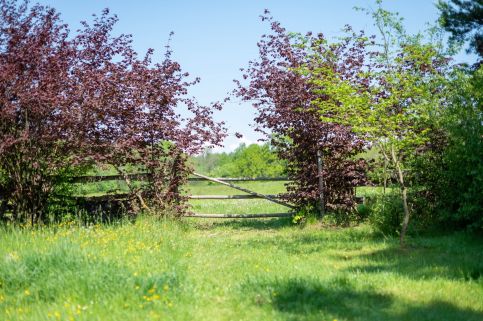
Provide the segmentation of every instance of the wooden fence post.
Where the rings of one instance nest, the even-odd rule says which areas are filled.
[[[318,170],[319,186],[319,215],[322,219],[325,214],[324,193],[324,188],[323,167],[323,156],[322,152],[319,148],[317,151],[317,166]]]

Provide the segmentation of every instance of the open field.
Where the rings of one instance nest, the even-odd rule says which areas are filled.
[[[211,214],[261,214],[291,212],[289,208],[271,202],[263,199],[242,199],[240,200],[232,199],[226,200],[190,200],[189,202],[192,207],[192,211],[196,213]],[[187,192],[193,195],[244,195],[246,193],[215,183],[202,181],[198,182],[192,182],[188,185]],[[272,182],[235,182],[236,185],[264,194],[278,194],[286,191],[283,181],[274,181]]]
[[[232,199],[230,200],[189,200],[192,207],[192,211],[196,213],[213,214],[246,214],[269,213],[276,213],[287,212],[289,209],[283,206],[261,199],[248,199],[236,200]],[[197,181],[191,182],[185,187],[185,192],[193,195],[244,195],[246,193],[215,183],[204,181]],[[101,182],[77,184],[76,195],[93,196],[104,195],[106,192],[117,189],[123,192],[127,192],[127,187],[123,181],[106,181]],[[266,194],[277,194],[285,192],[284,181],[263,181],[261,182],[236,182],[235,184],[242,187],[258,192]]]
[[[192,206],[192,211],[196,213],[213,214],[255,214],[288,212],[289,208],[261,199],[243,199],[241,200],[229,199],[227,200],[190,200],[189,202]],[[246,193],[213,182],[201,181],[191,182],[185,187],[186,192],[193,195],[242,195]],[[108,191],[117,189],[126,192],[127,188],[124,182],[120,181],[106,181],[104,182],[77,184],[76,194],[90,196],[104,195]],[[285,192],[285,182],[281,181],[261,181],[256,182],[235,182],[236,185],[264,194],[277,194]],[[383,192],[381,187],[359,187],[357,190],[357,196],[368,196]]]
[[[375,237],[367,226],[343,229],[327,229],[314,225],[303,228],[294,226],[284,219],[258,220],[201,220],[191,219],[180,222],[162,221],[141,218],[134,224],[127,223],[114,226],[81,227],[67,224],[61,226],[37,229],[3,228],[0,234],[0,320],[336,320],[483,320],[483,241],[465,234],[410,238],[408,250],[400,250],[396,239]]]

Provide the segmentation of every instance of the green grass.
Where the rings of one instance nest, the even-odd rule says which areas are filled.
[[[190,200],[190,204],[193,212],[207,214],[252,214],[279,213],[291,211],[288,208],[262,199],[249,199],[245,200]],[[216,183],[204,181],[198,181],[196,182],[191,182],[185,187],[186,193],[194,195],[243,195],[247,193]],[[127,192],[127,185],[122,181],[107,181],[103,182],[78,184],[76,194],[93,196],[98,195],[103,195],[110,191],[117,190],[121,192]],[[283,181],[264,181],[260,182],[235,182],[236,185],[264,194],[275,194],[284,193],[286,189]],[[370,196],[378,193],[382,193],[382,187],[359,187],[357,190],[357,196]]]
[[[287,212],[289,209],[283,206],[261,199],[247,199],[245,200],[189,200],[192,207],[192,211],[196,213],[213,214],[255,214]],[[195,182],[190,182],[186,187],[186,193],[194,195],[245,195],[246,193],[234,189],[220,184],[204,181],[199,181]],[[75,194],[79,195],[92,196],[103,195],[110,191],[128,192],[125,182],[121,181],[106,181],[104,182],[95,182],[91,183],[77,184]],[[266,182],[235,182],[236,185],[265,194],[278,194],[286,191],[283,181]]]
[[[368,197],[378,195],[382,195],[384,190],[382,186],[362,186],[356,188],[356,194],[357,196],[361,196]],[[386,189],[386,193],[390,194],[389,193],[397,192],[400,190],[396,187],[387,187]]]
[[[129,191],[127,185],[124,181],[118,180],[113,180],[111,181],[96,182],[82,183],[78,183],[74,184],[74,195],[85,196],[97,196],[104,195],[110,193],[125,193]]]
[[[249,199],[247,200],[189,200],[192,207],[192,211],[196,213],[213,214],[252,214],[275,213],[290,212],[288,208],[271,202],[266,200],[258,199]],[[188,185],[187,192],[195,195],[225,195],[246,194],[246,193],[215,183],[200,181],[202,182],[193,182]],[[283,181],[276,181],[268,182],[235,182],[236,185],[264,194],[275,194],[284,193],[286,189]],[[373,196],[382,193],[382,187],[358,187],[356,193],[359,196]]]
[[[410,236],[407,249],[399,249],[397,238],[376,236],[367,225],[340,229],[319,225],[293,226],[289,219],[234,220],[186,219],[178,222],[140,217],[133,223],[123,222],[113,225],[83,227],[72,223],[33,229],[17,227],[0,227],[0,320],[208,320],[462,320],[483,320],[483,239],[468,234],[456,233],[450,235]],[[192,201],[195,213],[266,213],[287,210],[264,200]],[[190,184],[190,194],[243,194],[215,183],[199,182]],[[244,182],[238,184],[268,195],[284,192],[283,182]],[[374,195],[381,191],[376,188],[358,188],[358,196]]]
[[[197,182],[190,182],[187,187],[188,192],[194,195],[228,195],[247,194],[241,191],[213,182],[199,181]],[[257,192],[265,194],[275,194],[282,193],[286,191],[284,181],[256,181],[254,182],[234,182],[235,185]]]
[[[180,222],[162,221],[140,218],[137,222],[106,226],[81,227],[76,225],[53,226],[39,229],[6,228],[0,229],[0,320],[263,320],[483,320],[483,240],[461,233],[441,236],[413,237],[409,239],[410,248],[401,250],[396,239],[375,237],[367,226],[343,229],[330,229],[317,225],[298,227],[283,219],[253,220],[201,220],[191,219]]]
[[[226,200],[190,200],[191,210],[196,213],[211,214],[262,214],[290,212],[289,208],[274,203],[263,199],[245,199],[237,200],[230,199]],[[187,192],[193,195],[245,195],[246,193],[226,186],[215,183],[200,181],[202,182],[192,182],[188,185]],[[283,181],[275,181],[273,182],[235,182],[236,185],[264,194],[278,194],[286,191]]]

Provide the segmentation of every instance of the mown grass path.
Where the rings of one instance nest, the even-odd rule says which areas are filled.
[[[400,250],[395,239],[374,236],[366,226],[342,229],[326,228],[315,225],[302,228],[293,226],[286,220],[189,220],[179,223],[154,221],[150,219],[140,219],[134,224],[90,227],[62,226],[37,229],[2,228],[0,235],[0,320],[383,320],[483,320],[483,243],[481,239],[461,233],[444,236],[411,237],[408,249]]]

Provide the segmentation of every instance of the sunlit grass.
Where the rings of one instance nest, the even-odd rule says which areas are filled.
[[[367,226],[343,229],[328,229],[316,224],[298,228],[285,219],[247,220],[205,220],[189,219],[179,222],[162,221],[140,218],[137,222],[106,226],[81,227],[74,224],[37,229],[3,228],[0,232],[0,320],[335,320],[481,320],[483,316],[483,240],[464,234],[411,238],[407,249],[399,249],[397,239],[375,237]]]
[[[483,320],[483,239],[462,233],[436,236],[410,236],[407,249],[399,249],[397,238],[377,236],[367,225],[342,229],[319,225],[294,226],[289,219],[216,220],[191,218],[175,221],[139,217],[134,223],[122,222],[112,225],[82,226],[72,222],[42,228],[0,227],[0,320],[293,320]],[[191,200],[194,212],[237,214],[283,212],[288,210],[264,200]],[[197,195],[244,194],[223,186],[206,182],[191,184],[189,193]],[[283,182],[243,182],[238,184],[261,193],[274,194],[285,191]],[[378,188],[358,188],[358,196],[380,193]]]
[[[279,213],[290,212],[289,208],[271,202],[267,200],[259,199],[243,199],[239,200],[233,199],[225,200],[190,200],[191,210],[196,213],[211,214],[258,214]],[[202,182],[193,182],[188,185],[188,193],[194,195],[247,195],[244,192],[222,185],[215,183],[200,181]],[[285,182],[278,181],[272,182],[236,182],[235,185],[263,194],[279,194],[285,192]]]

